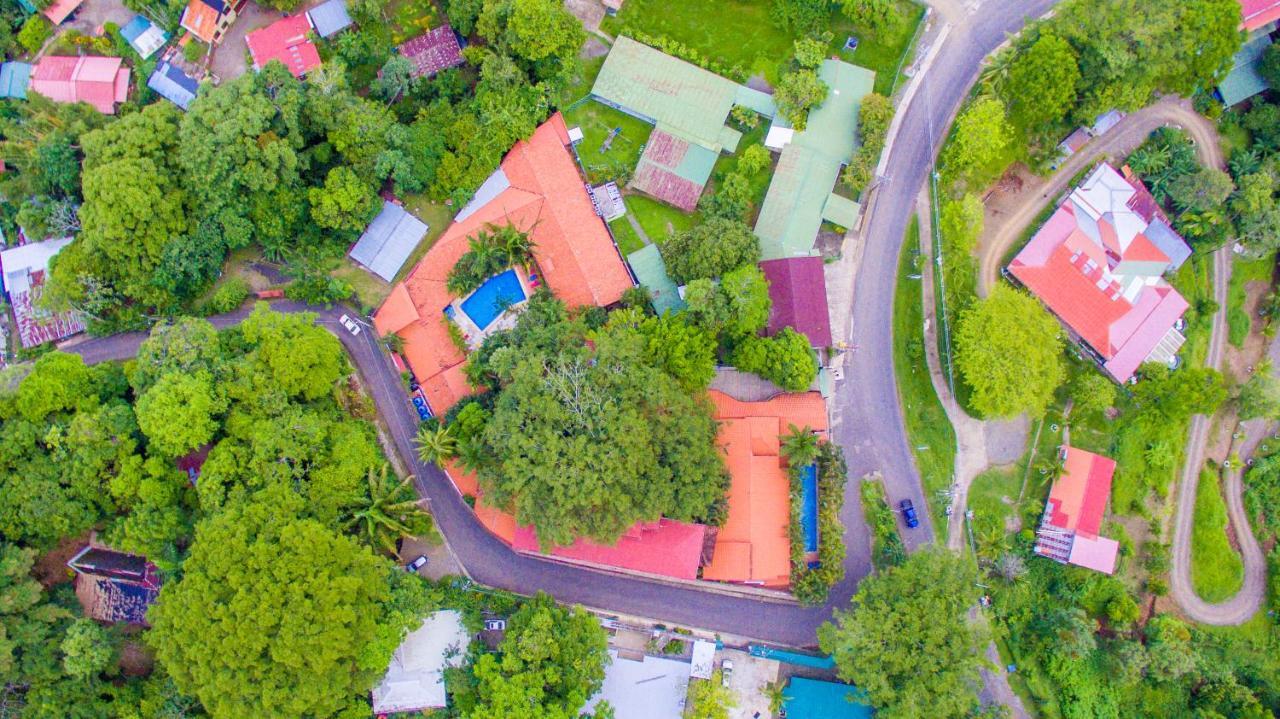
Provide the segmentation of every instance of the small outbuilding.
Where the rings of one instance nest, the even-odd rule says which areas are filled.
[[[317,34],[323,38],[329,38],[352,25],[353,21],[348,12],[345,0],[328,0],[307,11],[308,16]]]
[[[371,692],[372,711],[378,715],[405,712],[418,712],[446,707],[447,699],[444,672],[446,668],[460,666],[464,661],[470,637],[462,621],[462,614],[455,610],[441,610],[427,617],[418,629],[408,634],[394,654],[384,679]]]
[[[33,66],[27,63],[13,61],[0,64],[0,98],[25,99],[30,82]]]
[[[147,86],[161,96],[172,102],[185,111],[198,95],[199,81],[185,72],[180,66],[165,59],[159,62],[147,82]]]
[[[245,38],[255,70],[260,70],[272,60],[277,60],[283,63],[295,77],[300,78],[322,64],[318,49],[311,39],[312,25],[306,12],[297,15],[285,17],[270,25],[247,34]]]
[[[600,691],[588,701],[585,711],[589,711],[602,701],[608,701],[614,710],[615,719],[682,719],[692,665],[683,661],[647,656],[640,661],[619,658],[616,649],[609,652],[610,661],[605,670],[605,678]]]
[[[429,230],[428,225],[398,205],[384,200],[383,210],[373,220],[349,253],[351,258],[387,282],[391,282]]]
[[[120,29],[121,35],[139,55],[144,60],[148,59],[168,41],[169,35],[141,14],[135,16],[132,20]]]
[[[413,63],[413,69],[411,73],[413,77],[431,76],[443,70],[461,65],[465,62],[461,52],[461,46],[455,33],[449,25],[443,25],[432,29],[423,35],[409,40],[399,46],[399,53]]]

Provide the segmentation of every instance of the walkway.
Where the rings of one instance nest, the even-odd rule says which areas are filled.
[[[1187,132],[1195,143],[1201,162],[1207,166],[1222,168],[1224,164],[1216,130],[1211,122],[1194,111],[1189,101],[1170,96],[1127,116],[1107,132],[1090,141],[1084,148],[1073,155],[1047,180],[1025,184],[1020,192],[1024,197],[1014,210],[996,216],[988,212],[980,245],[979,295],[985,296],[998,280],[1002,261],[1030,224],[1067,189],[1072,179],[1103,157],[1122,157],[1138,147],[1154,130],[1164,126],[1176,126]]]

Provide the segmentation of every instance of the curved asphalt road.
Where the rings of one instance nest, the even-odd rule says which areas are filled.
[[[898,260],[914,196],[929,174],[933,157],[953,114],[980,69],[983,58],[1032,17],[1045,13],[1057,0],[985,0],[980,12],[960,18],[910,104],[905,108],[900,132],[887,162],[889,178],[881,186],[875,207],[866,224],[866,248],[855,290],[853,332],[861,349],[848,365],[845,380],[838,385],[833,411],[840,419],[835,438],[846,449],[852,478],[877,469],[883,473],[891,502],[910,496],[921,509],[926,506],[905,436],[892,363],[891,313]],[[355,338],[336,324],[342,309],[318,309],[287,301],[272,303],[279,312],[317,311],[319,323],[338,334],[366,381],[392,440],[417,477],[420,492],[430,501],[437,523],[468,572],[480,583],[525,593],[544,590],[563,601],[794,646],[814,645],[817,627],[831,616],[832,608],[846,605],[859,580],[870,572],[868,544],[855,481],[849,483],[846,506],[847,578],[834,589],[827,606],[810,608],[700,590],[628,576],[603,573],[516,554],[481,526],[441,470],[419,463],[411,440],[419,421],[403,391],[401,379],[369,330]],[[133,357],[144,335],[135,333],[89,340],[69,348],[92,362]],[[906,543],[913,548],[932,538],[928,512],[921,511],[922,528],[909,532]],[[248,314],[245,309],[213,320],[218,327],[236,324]]]

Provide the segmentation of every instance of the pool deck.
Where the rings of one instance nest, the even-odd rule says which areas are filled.
[[[513,329],[520,313],[537,287],[530,283],[527,270],[521,267],[512,267],[524,293],[525,300],[513,304],[484,329],[480,329],[462,308],[462,304],[474,291],[465,297],[455,298],[448,306],[451,311],[446,314],[462,331],[468,347],[473,351],[479,348],[487,337],[497,332]]]

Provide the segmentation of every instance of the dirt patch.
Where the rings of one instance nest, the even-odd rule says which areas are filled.
[[[248,33],[268,25],[283,17],[281,12],[261,7],[253,2],[248,2],[219,45],[213,50],[210,70],[217,78],[219,83],[230,81],[244,74],[249,68],[248,49],[245,37]]]
[[[600,32],[600,24],[605,15],[605,8],[599,0],[565,0],[564,6],[582,22],[584,26],[589,32],[596,33]]]
[[[101,35],[100,31],[108,21],[120,26],[127,24],[137,13],[125,7],[121,0],[87,0],[75,11],[73,19],[63,27],[75,29],[87,35]]]
[[[149,675],[153,670],[155,659],[152,650],[139,641],[127,641],[122,645],[119,663],[120,668],[123,675],[136,677]]]
[[[595,37],[589,37],[581,50],[579,54],[582,59],[590,59],[604,56],[609,53],[610,47],[601,40]]]
[[[74,574],[65,564],[88,543],[90,534],[86,532],[73,537],[63,537],[53,549],[37,558],[32,571],[33,576],[47,589],[60,584],[72,582]]]

